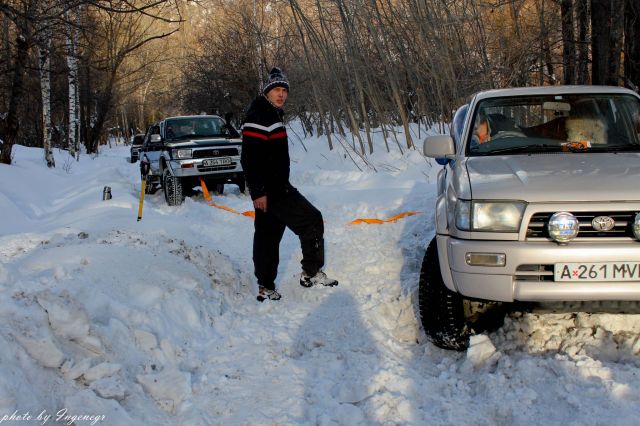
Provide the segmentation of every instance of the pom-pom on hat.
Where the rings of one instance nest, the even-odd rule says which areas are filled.
[[[263,90],[263,94],[265,95],[272,89],[276,87],[283,87],[289,90],[289,83],[286,76],[279,67],[272,68],[266,81]]]

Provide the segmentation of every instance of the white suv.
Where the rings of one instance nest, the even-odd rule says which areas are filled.
[[[473,324],[498,302],[640,300],[640,97],[634,92],[623,88],[594,86],[552,86],[496,90],[478,93],[455,113],[450,135],[431,136],[424,141],[424,154],[445,165],[438,175],[438,195],[436,207],[436,234],[427,249],[420,276],[419,293],[421,320],[426,333],[435,344],[444,348],[461,350],[467,347],[469,335],[479,330]]]

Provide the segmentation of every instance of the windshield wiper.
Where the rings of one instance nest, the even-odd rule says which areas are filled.
[[[525,145],[495,149],[490,151],[484,152],[472,152],[476,155],[484,156],[500,154],[519,153],[529,153],[552,152],[557,152],[562,151],[562,147],[558,145],[538,144],[534,144],[532,145]]]

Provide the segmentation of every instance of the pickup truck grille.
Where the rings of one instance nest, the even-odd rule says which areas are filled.
[[[634,238],[632,227],[635,216],[637,212],[621,211],[601,211],[599,212],[572,212],[578,220],[580,225],[579,232],[576,239],[609,238],[622,238],[626,239],[630,238]],[[526,237],[528,240],[533,239],[550,239],[547,227],[550,217],[556,212],[540,212],[533,215],[528,225]],[[592,220],[599,216],[608,216],[614,219],[615,223],[614,228],[608,231],[599,231],[594,229],[592,225]]]
[[[193,158],[207,158],[225,156],[238,156],[238,149],[234,147],[232,148],[230,147],[224,148],[197,149],[193,151]]]

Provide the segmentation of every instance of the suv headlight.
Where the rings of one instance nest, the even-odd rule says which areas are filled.
[[[187,159],[192,158],[192,150],[190,149],[177,149],[173,150],[174,158],[181,159]]]
[[[477,201],[457,200],[455,209],[456,217],[456,227],[461,230],[469,231],[492,232],[519,232],[522,217],[527,203],[520,201]]]

